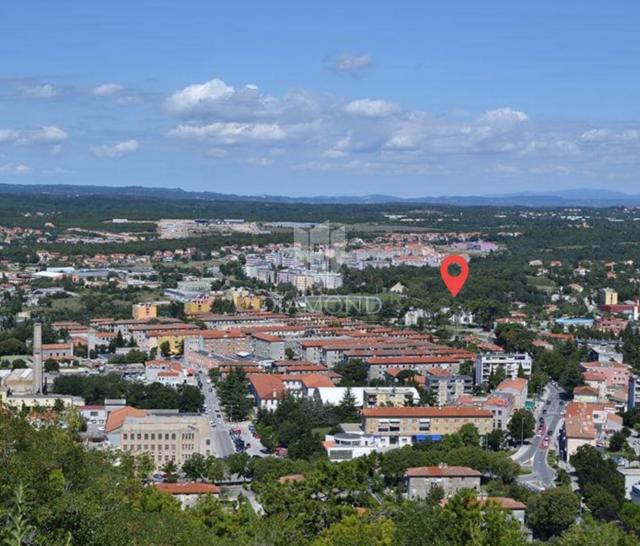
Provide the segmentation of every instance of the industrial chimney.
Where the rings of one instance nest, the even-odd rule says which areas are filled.
[[[33,394],[42,394],[43,365],[42,358],[42,327],[41,323],[34,323],[33,342]]]

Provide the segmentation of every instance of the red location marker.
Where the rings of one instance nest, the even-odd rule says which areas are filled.
[[[452,296],[456,297],[463,287],[467,279],[469,271],[469,267],[467,262],[461,255],[448,255],[442,262],[440,268],[440,272],[442,279]],[[460,274],[456,276],[452,276],[449,272],[449,267],[454,264],[457,264],[460,268]]]

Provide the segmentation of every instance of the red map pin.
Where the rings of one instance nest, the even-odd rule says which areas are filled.
[[[461,255],[448,255],[442,262],[440,268],[441,277],[447,288],[453,297],[456,297],[463,287],[467,279],[469,271],[469,266],[466,260]],[[452,276],[449,272],[449,267],[454,264],[457,264],[460,268],[460,274],[456,276]]]

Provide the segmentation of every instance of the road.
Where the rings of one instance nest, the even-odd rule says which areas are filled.
[[[557,434],[564,418],[564,407],[560,398],[562,389],[549,383],[545,390],[542,403],[534,412],[537,427],[539,417],[543,417],[545,422],[545,434],[537,434],[532,438],[528,448],[519,451],[514,460],[524,468],[532,472],[517,478],[520,482],[534,489],[542,490],[553,486],[556,473],[549,465],[547,459],[549,450],[555,448],[557,444]],[[550,437],[549,447],[545,448],[543,444],[543,438],[547,433]],[[551,430],[551,435],[547,432]]]
[[[223,415],[215,390],[207,381],[208,377],[206,371],[199,367],[196,371],[202,385],[201,390],[205,398],[206,414],[209,419],[214,450],[217,457],[224,458],[236,452],[230,437],[229,430],[224,422]]]

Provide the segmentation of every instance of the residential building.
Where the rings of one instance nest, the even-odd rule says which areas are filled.
[[[179,501],[183,509],[194,507],[202,495],[211,495],[217,498],[220,496],[220,489],[216,484],[190,482],[188,483],[157,483],[153,485],[158,491],[170,494]]]
[[[614,405],[602,403],[586,403],[573,401],[566,404],[564,427],[566,435],[567,447],[566,452],[567,460],[582,445],[602,446],[612,433],[622,428],[622,418],[616,414],[616,409]]]
[[[529,377],[531,372],[532,362],[532,358],[529,354],[520,353],[492,352],[479,354],[476,359],[475,364],[476,384],[480,385],[488,382],[490,376],[498,371],[499,368],[503,368],[507,378],[514,379],[518,377],[520,371],[524,376]]]
[[[281,337],[268,334],[255,333],[252,337],[254,345],[253,353],[258,360],[283,360],[285,357],[285,342]]]
[[[133,319],[138,320],[145,320],[152,319],[157,317],[157,305],[150,303],[139,303],[132,306],[132,315]]]
[[[62,360],[69,359],[73,359],[73,345],[72,341],[67,343],[62,343],[42,344],[42,357],[43,361],[50,359]]]
[[[363,433],[375,436],[377,444],[381,447],[400,447],[429,439],[438,441],[443,435],[458,432],[464,424],[474,424],[482,437],[493,430],[493,416],[490,411],[473,407],[385,407],[383,408],[366,408],[362,410],[363,424]]]
[[[514,402],[513,406],[515,410],[524,408],[528,393],[528,380],[523,378],[516,377],[512,379],[506,379],[499,384],[494,391],[494,395],[502,395],[504,394],[513,396]]]
[[[428,497],[432,489],[436,487],[442,488],[445,498],[451,497],[460,490],[465,489],[471,489],[480,492],[481,473],[474,469],[468,467],[458,466],[449,466],[445,464],[435,466],[413,467],[406,470],[405,476],[405,481],[408,498],[414,500]]]
[[[599,301],[599,305],[618,305],[618,294],[616,290],[609,288],[602,288],[598,291]]]
[[[640,487],[640,467],[627,467],[625,468],[618,468],[617,471],[622,475],[624,479],[625,489],[625,498],[629,500],[633,500],[633,491],[634,487]]]
[[[471,393],[473,388],[473,381],[471,377],[466,375],[456,375],[445,369],[439,368],[434,368],[424,372],[425,382],[425,388],[429,389],[435,397],[437,406],[444,406],[453,403],[466,393]]]

